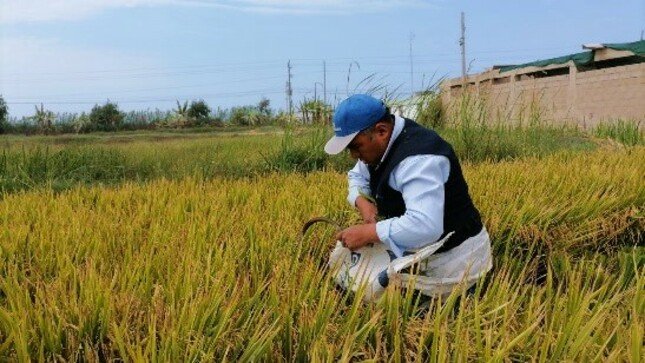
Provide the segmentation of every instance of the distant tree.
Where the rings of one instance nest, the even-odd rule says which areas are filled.
[[[233,107],[230,112],[229,121],[231,124],[243,126],[257,126],[268,125],[274,122],[273,115],[273,111],[270,107],[270,100],[266,98],[262,98],[256,105],[249,105],[237,107]]]
[[[209,119],[209,124],[212,126],[216,126],[220,127],[225,125],[225,120],[227,120],[229,116],[229,111],[225,109],[222,109],[218,107],[217,110],[212,111],[210,116]]]
[[[229,122],[234,125],[245,126],[250,126],[255,124],[256,119],[253,114],[258,112],[257,111],[254,106],[240,106],[238,107],[233,107],[230,111]]]
[[[207,120],[211,112],[210,108],[205,101],[201,100],[196,101],[192,101],[187,111],[187,115],[188,117],[196,120],[201,121]]]
[[[3,134],[8,132],[10,127],[8,120],[9,115],[8,112],[8,107],[2,95],[0,95],[0,134]]]
[[[33,117],[31,117],[35,120],[38,130],[38,132],[46,134],[52,133],[53,129],[53,123],[55,116],[53,112],[48,110],[44,109],[44,106],[41,102],[40,108],[37,106],[35,106],[35,113]]]
[[[73,125],[74,132],[79,133],[83,133],[91,131],[92,127],[92,124],[90,120],[89,115],[84,112],[83,112],[74,120]]]
[[[326,125],[331,123],[332,109],[330,105],[326,104],[320,100],[309,100],[305,99],[300,105],[299,108],[303,118],[303,122],[307,124],[319,124]]]
[[[188,103],[186,100],[182,105],[177,99],[177,108],[174,110],[173,110],[177,116],[182,117],[188,117]]]
[[[257,106],[258,111],[262,114],[265,115],[269,116],[273,113],[270,107],[270,100],[266,98],[262,98],[259,102]]]
[[[119,110],[117,104],[108,101],[105,105],[101,106],[97,104],[92,109],[89,116],[92,127],[99,131],[116,131],[122,126],[124,118],[124,114]]]
[[[156,127],[166,127],[181,128],[191,126],[192,122],[188,115],[188,110],[189,108],[188,101],[186,101],[182,104],[179,100],[176,101],[177,107],[171,111],[173,112],[168,114],[167,113],[166,117],[160,118],[156,123]]]

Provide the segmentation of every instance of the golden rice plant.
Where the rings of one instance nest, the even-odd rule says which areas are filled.
[[[332,231],[319,226],[302,239],[298,232],[303,222],[313,216],[328,215],[347,225],[358,218],[345,201],[346,176],[335,172],[319,172],[306,175],[278,173],[238,180],[192,178],[123,184],[117,187],[77,187],[59,194],[47,189],[7,194],[0,203],[0,360],[24,360],[247,361],[415,360],[419,361],[468,360],[501,361],[638,361],[643,355],[643,327],[645,323],[645,254],[642,247],[632,247],[643,239],[644,171],[645,147],[607,153],[560,154],[545,158],[493,164],[464,165],[471,191],[494,241],[495,270],[474,296],[459,298],[459,294],[420,310],[409,293],[390,289],[380,303],[368,306],[337,291],[321,265],[332,242]],[[549,250],[544,279],[539,283],[532,280],[535,245]]]

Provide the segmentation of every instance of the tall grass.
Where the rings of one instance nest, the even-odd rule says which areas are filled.
[[[634,120],[612,120],[614,121],[601,122],[592,129],[592,134],[598,137],[612,139],[621,143],[627,146],[641,145],[645,145],[645,127],[642,126],[640,121],[638,122]]]
[[[357,360],[608,361],[637,361],[643,354],[642,342],[645,311],[645,273],[642,247],[630,247],[642,240],[644,195],[641,184],[643,148],[622,151],[568,154],[500,163],[465,164],[465,171],[473,194],[492,237],[495,251],[495,268],[483,292],[483,283],[475,295],[457,300],[458,294],[420,311],[412,297],[390,289],[381,303],[368,307],[335,291],[332,281],[318,266],[332,242],[332,231],[319,226],[303,239],[297,235],[302,220],[339,210],[334,217],[345,223],[358,220],[345,201],[343,172],[314,172],[294,178],[292,174],[274,173],[246,179],[215,178],[209,181],[193,177],[177,180],[156,180],[143,185],[129,182],[115,188],[77,187],[63,193],[41,190],[6,195],[0,203],[0,360],[161,360],[165,361],[222,360],[249,361]],[[548,246],[550,252],[542,282],[535,283],[535,245]],[[616,248],[605,249],[609,240]]]
[[[445,138],[450,141],[460,159],[471,162],[508,160],[520,157],[531,156],[544,156],[563,149],[578,150],[588,150],[593,149],[595,145],[583,131],[571,125],[553,123],[546,120],[541,109],[535,105],[528,110],[525,116],[520,115],[518,119],[506,119],[504,114],[490,115],[488,101],[485,97],[469,93],[465,93],[458,98],[447,104],[441,106],[440,120],[429,118],[424,122],[426,126],[434,128]],[[438,115],[436,101],[430,97],[430,101],[424,101],[418,105],[418,114],[423,115],[434,113]]]
[[[97,182],[114,183],[123,180],[129,171],[125,167],[125,159],[123,155],[115,150],[87,148],[81,149],[68,148],[53,152],[46,148],[38,148],[29,150],[23,149],[18,152],[11,152],[3,151],[0,155],[0,190],[7,192],[25,189],[30,189],[47,183],[55,189],[65,189],[77,183],[93,183]]]
[[[164,135],[150,136],[144,134],[137,138],[131,138],[127,136],[101,138],[101,136],[82,137],[69,139],[65,138],[15,139],[0,152],[0,192],[12,192],[46,186],[51,186],[58,190],[66,189],[77,184],[102,184],[112,185],[129,181],[146,181],[160,178],[175,179],[190,176],[200,176],[205,178],[220,177],[248,177],[263,171],[264,163],[259,150],[270,151],[276,148],[274,142],[280,138],[276,135],[218,136],[194,134],[187,137],[180,136],[168,137]],[[23,140],[29,144],[21,146]]]
[[[110,185],[127,181],[145,181],[161,178],[177,179],[188,176],[215,177],[247,177],[272,171],[305,172],[328,169],[344,171],[351,167],[352,161],[347,154],[331,157],[324,153],[323,146],[331,135],[331,130],[323,127],[288,127],[282,128],[234,129],[216,132],[147,132],[112,134],[99,133],[87,135],[62,136],[4,137],[0,159],[0,192],[11,192],[49,185],[60,191],[79,183],[86,184],[97,183]],[[587,150],[595,148],[595,144],[579,132],[542,126],[522,127],[482,124],[466,117],[460,125],[451,124],[436,130],[451,143],[462,161],[473,162],[508,160],[531,156],[545,156],[562,149],[573,150]]]
[[[309,172],[323,169],[330,158],[323,150],[324,145],[327,140],[328,134],[327,130],[320,127],[315,127],[309,135],[303,136],[296,136],[291,128],[287,128],[280,141],[280,148],[263,156],[268,170],[272,171],[293,172]]]

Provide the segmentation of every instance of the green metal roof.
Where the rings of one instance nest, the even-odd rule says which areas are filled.
[[[586,65],[592,63],[594,59],[594,55],[593,51],[586,51],[584,52],[576,53],[564,56],[531,62],[518,65],[511,65],[499,67],[500,73],[516,69],[527,67],[542,67],[554,64],[563,64],[572,61],[578,66]],[[621,43],[603,44],[604,47],[616,50],[632,51],[636,56],[645,57],[645,40],[638,41],[629,43]]]

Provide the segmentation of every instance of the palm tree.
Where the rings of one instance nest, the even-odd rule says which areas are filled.
[[[48,134],[52,129],[52,123],[55,116],[53,112],[48,110],[44,109],[44,106],[41,102],[40,109],[36,104],[35,109],[35,114],[33,118],[36,122],[40,133]]]

